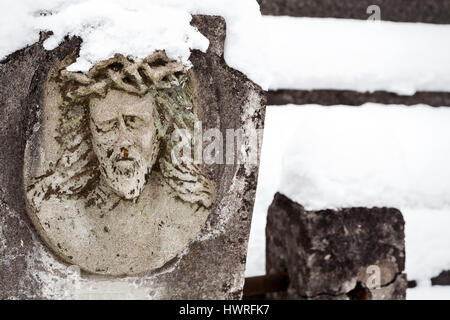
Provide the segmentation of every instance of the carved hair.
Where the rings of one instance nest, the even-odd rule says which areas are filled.
[[[104,98],[110,89],[125,91],[130,94],[141,96],[154,93],[156,104],[153,115],[158,141],[155,146],[152,171],[159,171],[164,180],[181,200],[191,203],[198,203],[209,209],[214,199],[214,185],[202,172],[201,168],[191,160],[172,162],[171,155],[175,142],[171,138],[173,132],[178,129],[189,134],[193,134],[195,121],[199,121],[195,113],[192,97],[192,84],[190,76],[181,63],[169,60],[164,52],[158,52],[139,62],[134,62],[121,55],[96,64],[87,74],[69,72],[64,69],[59,71],[55,80],[59,83],[63,101],[60,107],[62,116],[59,124],[57,140],[60,144],[59,159],[47,174],[35,179],[27,191],[32,193],[33,204],[36,208],[40,207],[40,202],[49,198],[53,193],[71,197],[87,197],[91,205],[100,204],[98,199],[93,199],[89,197],[100,176],[98,160],[93,151],[89,127],[89,102],[91,98]]]

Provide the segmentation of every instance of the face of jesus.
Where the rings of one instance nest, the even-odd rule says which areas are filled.
[[[102,178],[108,186],[112,188],[116,194],[126,199],[133,199],[140,195],[146,182],[146,176],[151,170],[155,157],[157,142],[153,114],[155,102],[151,95],[140,97],[115,90],[110,90],[104,99],[92,99],[90,103],[90,126],[94,151],[99,161]]]

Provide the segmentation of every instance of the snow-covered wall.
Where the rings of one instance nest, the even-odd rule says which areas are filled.
[[[247,275],[265,274],[265,235],[266,213],[275,193],[279,191],[311,210],[360,206],[367,207],[396,207],[403,212],[406,223],[406,269],[409,279],[425,281],[450,268],[449,234],[450,216],[450,115],[450,107],[434,108],[422,105],[414,107],[367,104],[361,107],[338,106],[328,107],[313,105],[268,107],[259,178],[248,256]]]
[[[76,63],[70,66],[69,70],[86,72],[96,62],[110,58],[117,52],[136,59],[141,59],[150,55],[156,50],[165,50],[169,57],[183,62],[189,66],[190,49],[207,50],[209,41],[190,24],[192,14],[219,15],[227,20],[227,33],[225,57],[230,65],[247,73],[257,81],[263,78],[258,70],[258,65],[251,56],[242,54],[260,46],[261,38],[255,35],[260,28],[261,16],[256,0],[229,0],[225,1],[207,0],[75,0],[1,0],[0,5],[2,16],[0,23],[0,61],[12,52],[38,41],[40,31],[51,31],[55,34],[44,43],[46,49],[53,49],[67,36],[80,36],[83,40],[80,56]]]

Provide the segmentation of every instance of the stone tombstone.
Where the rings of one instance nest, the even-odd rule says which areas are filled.
[[[275,274],[288,273],[290,283],[287,292],[269,294],[268,298],[282,299],[335,300],[386,300],[406,298],[407,279],[404,273],[405,261],[404,221],[401,212],[396,209],[386,208],[352,208],[337,210],[307,211],[299,204],[278,193],[269,207],[266,230],[266,274]]]
[[[259,156],[260,144],[253,136],[264,127],[265,100],[262,90],[239,72],[227,66],[224,60],[225,21],[220,17],[195,16],[192,23],[211,41],[207,53],[192,51],[190,69],[159,51],[140,61],[134,61],[120,54],[98,63],[86,75],[65,70],[77,57],[82,39],[70,38],[53,51],[45,51],[41,45],[47,36],[43,33],[39,42],[11,55],[0,64],[0,101],[2,149],[0,160],[0,299],[236,299],[242,296],[247,246],[258,171],[258,161],[245,161],[237,155],[235,161],[202,161],[181,155],[187,142],[200,133],[201,146],[188,151],[190,156],[208,145],[201,133],[211,128],[225,137],[230,129],[239,131],[237,150],[254,150]]]

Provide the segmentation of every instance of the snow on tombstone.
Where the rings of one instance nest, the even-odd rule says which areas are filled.
[[[284,0],[258,0],[261,6],[261,10],[264,15],[306,17],[320,17],[327,18],[332,17],[350,19],[375,20],[406,22],[419,22],[441,24],[446,24],[450,22],[449,17],[447,13],[450,5],[447,1],[433,0],[410,0],[406,2],[399,0],[390,0],[389,4],[382,1],[362,0],[342,0],[338,1],[334,0],[312,1]]]
[[[2,141],[0,156],[0,276],[0,298],[65,299],[131,298],[136,299],[237,299],[242,295],[247,247],[258,171],[259,149],[265,109],[265,100],[261,88],[242,73],[228,66],[224,57],[227,24],[222,17],[210,15],[190,15],[188,10],[175,10],[172,6],[144,7],[137,10],[114,1],[104,7],[105,18],[95,16],[94,2],[81,1],[47,10],[32,6],[34,19],[39,23],[31,29],[41,35],[13,43],[17,51],[10,53],[3,47],[0,53],[6,57],[0,62],[0,134]],[[72,18],[68,21],[64,12],[69,10]],[[91,28],[77,30],[72,24]]]

